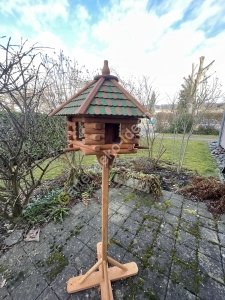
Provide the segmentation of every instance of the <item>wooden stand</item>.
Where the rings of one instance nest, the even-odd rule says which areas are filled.
[[[117,280],[136,275],[138,272],[138,268],[136,263],[132,262],[125,264],[121,264],[115,260],[107,256],[108,234],[108,198],[109,176],[109,168],[113,161],[113,158],[108,159],[105,155],[105,163],[103,165],[100,161],[100,157],[98,157],[99,162],[102,166],[102,242],[97,243],[97,248],[98,262],[84,275],[79,276],[75,277],[69,279],[67,283],[67,293],[73,293],[90,288],[100,285],[101,289],[101,300],[113,300],[113,297],[111,285],[111,281]],[[114,265],[114,267],[108,267],[108,263]],[[95,270],[100,269],[97,271]]]

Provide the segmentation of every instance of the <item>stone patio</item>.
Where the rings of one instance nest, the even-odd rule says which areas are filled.
[[[109,255],[123,263],[135,261],[139,268],[139,275],[112,283],[114,299],[119,300],[126,299],[130,300],[155,299],[175,300],[194,299],[217,300],[225,299],[225,216],[218,221],[207,211],[204,203],[196,203],[186,200],[181,196],[164,191],[160,201],[155,201],[151,195],[140,192],[133,192],[131,188],[124,187],[118,188],[111,188],[109,195]],[[69,278],[85,273],[96,261],[96,243],[101,240],[101,205],[96,200],[92,199],[88,207],[80,203],[72,208],[71,215],[61,224],[50,223],[40,231],[40,242],[28,242],[20,241],[6,253],[0,257],[0,284],[6,279],[5,285],[0,290],[0,299],[9,300],[41,300],[72,299],[81,300],[88,299],[97,300],[101,299],[98,287],[69,295],[66,291],[66,283]],[[101,189],[96,193],[101,199]]]

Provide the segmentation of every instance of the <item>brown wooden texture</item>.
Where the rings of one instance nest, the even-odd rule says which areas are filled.
[[[105,128],[105,124],[103,123],[84,123],[84,127],[87,128],[100,129],[104,129]]]
[[[98,145],[105,144],[105,140],[103,139],[95,141],[93,139],[85,138],[86,139],[82,139],[82,143],[85,145]]]
[[[100,129],[86,128],[82,128],[82,133],[85,134],[105,134],[105,129]]]
[[[92,122],[101,123],[107,123],[120,124],[124,124],[128,123],[128,124],[132,123],[134,124],[138,124],[139,120],[138,118],[136,119],[132,117],[131,117],[123,118],[119,116],[115,118],[116,117],[111,118],[110,116],[106,117],[105,116],[101,118],[101,117],[88,118],[84,117],[82,118],[82,122],[87,123],[94,123]],[[132,121],[131,119],[132,118]]]
[[[87,138],[94,139],[92,140],[97,141],[105,138],[105,134],[84,134],[84,137]]]

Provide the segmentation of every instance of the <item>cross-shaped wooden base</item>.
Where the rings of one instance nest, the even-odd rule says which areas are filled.
[[[113,300],[113,297],[111,285],[111,281],[117,280],[136,275],[138,272],[138,268],[136,263],[132,262],[125,264],[121,264],[113,259],[107,256],[107,261],[103,261],[102,256],[102,244],[100,241],[97,245],[98,262],[84,275],[79,276],[71,278],[69,280],[67,283],[67,293],[73,293],[90,288],[100,285],[101,289],[101,300]],[[108,262],[115,266],[113,267],[108,267]],[[96,272],[95,270],[99,268]]]

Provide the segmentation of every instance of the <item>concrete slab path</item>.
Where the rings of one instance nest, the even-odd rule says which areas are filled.
[[[181,196],[164,191],[160,201],[155,201],[151,195],[140,192],[134,192],[130,188],[124,187],[118,188],[111,188],[109,194],[109,255],[122,263],[135,261],[139,268],[139,275],[112,283],[114,299],[119,300],[145,299],[174,300],[189,299],[220,300],[225,298],[225,216],[218,221],[207,211],[204,203],[196,203],[186,200]],[[40,242],[27,242],[21,241],[0,257],[0,284],[6,282],[0,290],[0,299],[9,300],[62,300],[71,299],[82,300],[86,299],[97,300],[101,299],[99,288],[95,288],[69,295],[66,291],[66,283],[68,279],[79,274],[84,274],[96,261],[96,245],[101,239],[101,201],[92,199],[87,207],[80,203],[72,208],[71,215],[61,224],[50,223],[40,231]],[[101,200],[101,190],[97,190],[97,194]]]

